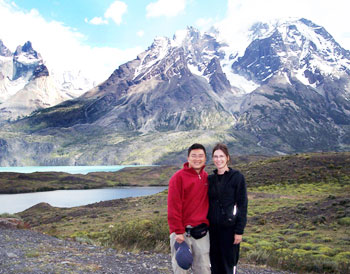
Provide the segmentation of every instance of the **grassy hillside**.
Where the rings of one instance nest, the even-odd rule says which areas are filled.
[[[350,153],[315,153],[276,157],[254,161],[236,161],[233,167],[242,171],[246,178],[249,196],[248,222],[242,245],[242,261],[259,264],[264,264],[301,273],[309,272],[324,273],[350,273]],[[159,252],[168,252],[167,204],[167,191],[147,197],[122,199],[97,203],[86,206],[71,208],[54,208],[47,204],[40,204],[18,214],[22,218],[31,224],[34,229],[57,236],[114,247],[118,249],[139,250],[153,250]],[[166,176],[159,168],[160,176]]]
[[[152,186],[167,185],[169,178],[178,168],[173,166],[150,166],[146,167],[125,168],[116,172],[94,172],[86,175],[78,174],[71,174],[60,172],[36,172],[27,174],[7,172],[0,172],[0,193],[19,193],[66,189],[87,189],[111,187],[122,186]]]

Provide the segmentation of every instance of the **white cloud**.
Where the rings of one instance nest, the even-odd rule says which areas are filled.
[[[31,41],[34,49],[40,53],[50,70],[61,71],[70,70],[75,71],[80,70],[92,79],[98,81],[103,81],[121,64],[135,58],[138,53],[142,52],[142,48],[138,47],[123,50],[115,48],[105,47],[90,47],[83,42],[87,38],[82,34],[60,22],[54,21],[48,22],[41,16],[37,10],[23,11],[14,5],[0,0],[0,34],[0,38],[13,53],[18,45],[22,45],[27,41]]]
[[[145,33],[143,32],[145,31],[141,30],[137,32],[137,36],[142,37],[143,37]]]
[[[124,2],[120,1],[114,1],[108,8],[105,12],[104,14],[104,18],[100,17],[95,17],[90,20],[86,18],[85,17],[85,22],[90,24],[99,25],[108,24],[108,20],[106,19],[110,19],[112,20],[118,25],[122,24],[122,19],[123,15],[127,12],[127,6]]]
[[[86,17],[84,21],[87,23],[89,23],[95,25],[99,25],[108,24],[108,21],[104,19],[101,17],[96,17],[92,18],[91,20],[88,20]]]
[[[202,29],[206,29],[212,25],[213,23],[213,19],[211,18],[198,18],[200,19],[196,20],[195,24],[198,28]]]
[[[146,9],[147,13],[146,16],[149,17],[159,17],[163,16],[168,17],[173,17],[177,15],[181,12],[185,10],[186,4],[186,0],[176,0],[178,1],[170,0],[158,0],[157,2],[153,2],[148,5],[147,5]]]
[[[259,21],[266,21],[281,18],[292,17],[308,19],[319,25],[324,27],[335,39],[343,47],[350,50],[350,44],[349,29],[346,20],[348,17],[348,12],[350,9],[350,1],[346,0],[306,0],[295,0],[291,2],[290,1],[272,0],[263,1],[259,0],[228,0],[227,18],[219,24],[221,28],[225,30],[227,34],[234,33],[237,31],[243,31],[254,22]]]
[[[126,13],[127,9],[127,5],[124,2],[120,1],[116,1],[112,3],[106,11],[104,15],[105,18],[109,19],[109,18],[113,20],[117,25],[120,25],[122,21],[122,16]]]

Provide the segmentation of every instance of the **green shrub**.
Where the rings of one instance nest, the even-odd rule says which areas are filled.
[[[337,272],[338,264],[335,262],[331,260],[333,259],[329,257],[324,255],[313,255],[311,259],[311,260],[306,268],[307,271],[321,273],[332,273]]]
[[[132,220],[128,222],[124,223],[117,223],[108,233],[104,238],[100,237],[102,243],[108,246],[112,245],[118,249],[135,250],[149,250],[157,252],[168,252],[169,248],[169,232],[166,217],[156,217],[150,220],[146,219],[140,220]]]
[[[279,232],[284,235],[289,235],[297,233],[296,232],[296,230],[294,229],[284,229]]]
[[[346,251],[348,252],[342,252],[337,254],[334,258],[336,261],[340,262],[349,263],[350,261],[350,251]]]
[[[327,260],[331,261],[332,259],[332,258],[326,255],[322,254],[317,254],[313,255],[313,258],[316,260],[323,261],[327,261]]]
[[[258,225],[265,225],[267,222],[265,218],[259,218],[257,222]]]
[[[25,257],[28,258],[36,258],[41,256],[41,253],[35,250],[31,251],[27,251],[29,252],[25,253]]]
[[[289,243],[297,243],[299,239],[298,238],[294,236],[291,236],[289,237],[285,240]]]
[[[248,243],[253,245],[257,243],[258,242],[260,237],[255,237],[253,236],[258,234],[250,234],[248,237],[248,235],[244,237],[244,241]]]
[[[309,237],[313,235],[313,232],[311,231],[301,231],[296,234],[300,237]]]
[[[256,244],[257,248],[260,249],[261,249],[265,250],[270,251],[274,249],[275,249],[274,246],[274,244],[265,240],[260,240],[262,241],[258,241]]]
[[[21,217],[15,214],[6,213],[2,213],[1,215],[0,213],[0,218],[10,218],[21,219]]]
[[[269,253],[265,250],[255,250],[253,251],[248,253],[247,255],[247,259],[250,261],[256,262],[258,264],[266,264],[269,258]]]
[[[340,262],[342,263],[338,263],[337,266],[337,272],[340,273],[350,273],[350,263],[348,262]]]
[[[242,242],[240,245],[240,248],[242,252],[247,252],[253,249],[253,246],[250,244],[246,242]]]
[[[337,251],[336,249],[328,247],[329,246],[320,246],[318,249],[318,250],[321,256],[323,254],[327,256],[332,256],[336,255]]]
[[[307,243],[298,244],[297,247],[301,249],[309,251],[312,250],[316,250],[320,247],[316,244],[310,243],[307,242]]]
[[[346,226],[350,226],[350,217],[345,217],[340,219],[339,218],[338,223],[341,225]]]
[[[311,255],[312,253],[311,249],[300,249],[296,248],[292,250],[292,254],[295,256],[300,257],[304,257],[306,255]]]
[[[334,255],[340,250],[321,245],[317,245],[310,243],[300,244],[298,248],[290,249],[292,248],[278,248],[269,250],[264,247],[271,247],[271,243],[262,239],[255,245],[247,244],[243,253],[247,260],[252,263],[261,264],[265,264],[283,269],[287,269],[292,270],[298,273],[350,273],[344,270],[348,270],[350,266],[350,252],[344,252],[340,253],[334,257]]]
[[[338,267],[339,267],[338,263],[334,262],[331,258],[325,255],[317,254],[313,254],[313,251],[309,250],[299,249],[295,249],[292,251],[289,249],[283,248],[285,249],[280,249],[276,250],[275,254],[270,254],[273,256],[278,257],[278,266],[287,269],[291,269],[299,273],[311,272],[322,273],[332,273],[337,272]]]
[[[82,243],[91,244],[89,245],[94,245],[94,243],[89,237],[85,236],[86,237],[75,237],[75,241]]]
[[[325,236],[317,236],[314,241],[314,242],[319,243],[326,242],[324,243],[331,242],[332,242],[332,238]]]
[[[311,219],[313,220],[311,220],[313,224],[325,224],[326,222],[326,217],[324,216],[316,216]]]

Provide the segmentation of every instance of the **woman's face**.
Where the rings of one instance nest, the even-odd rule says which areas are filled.
[[[227,168],[227,164],[229,160],[229,159],[222,150],[216,150],[213,155],[213,161],[217,169],[223,169]]]

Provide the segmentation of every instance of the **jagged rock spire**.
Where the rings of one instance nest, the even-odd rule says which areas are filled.
[[[6,47],[1,39],[0,40],[0,56],[9,57],[12,55],[11,51]]]

